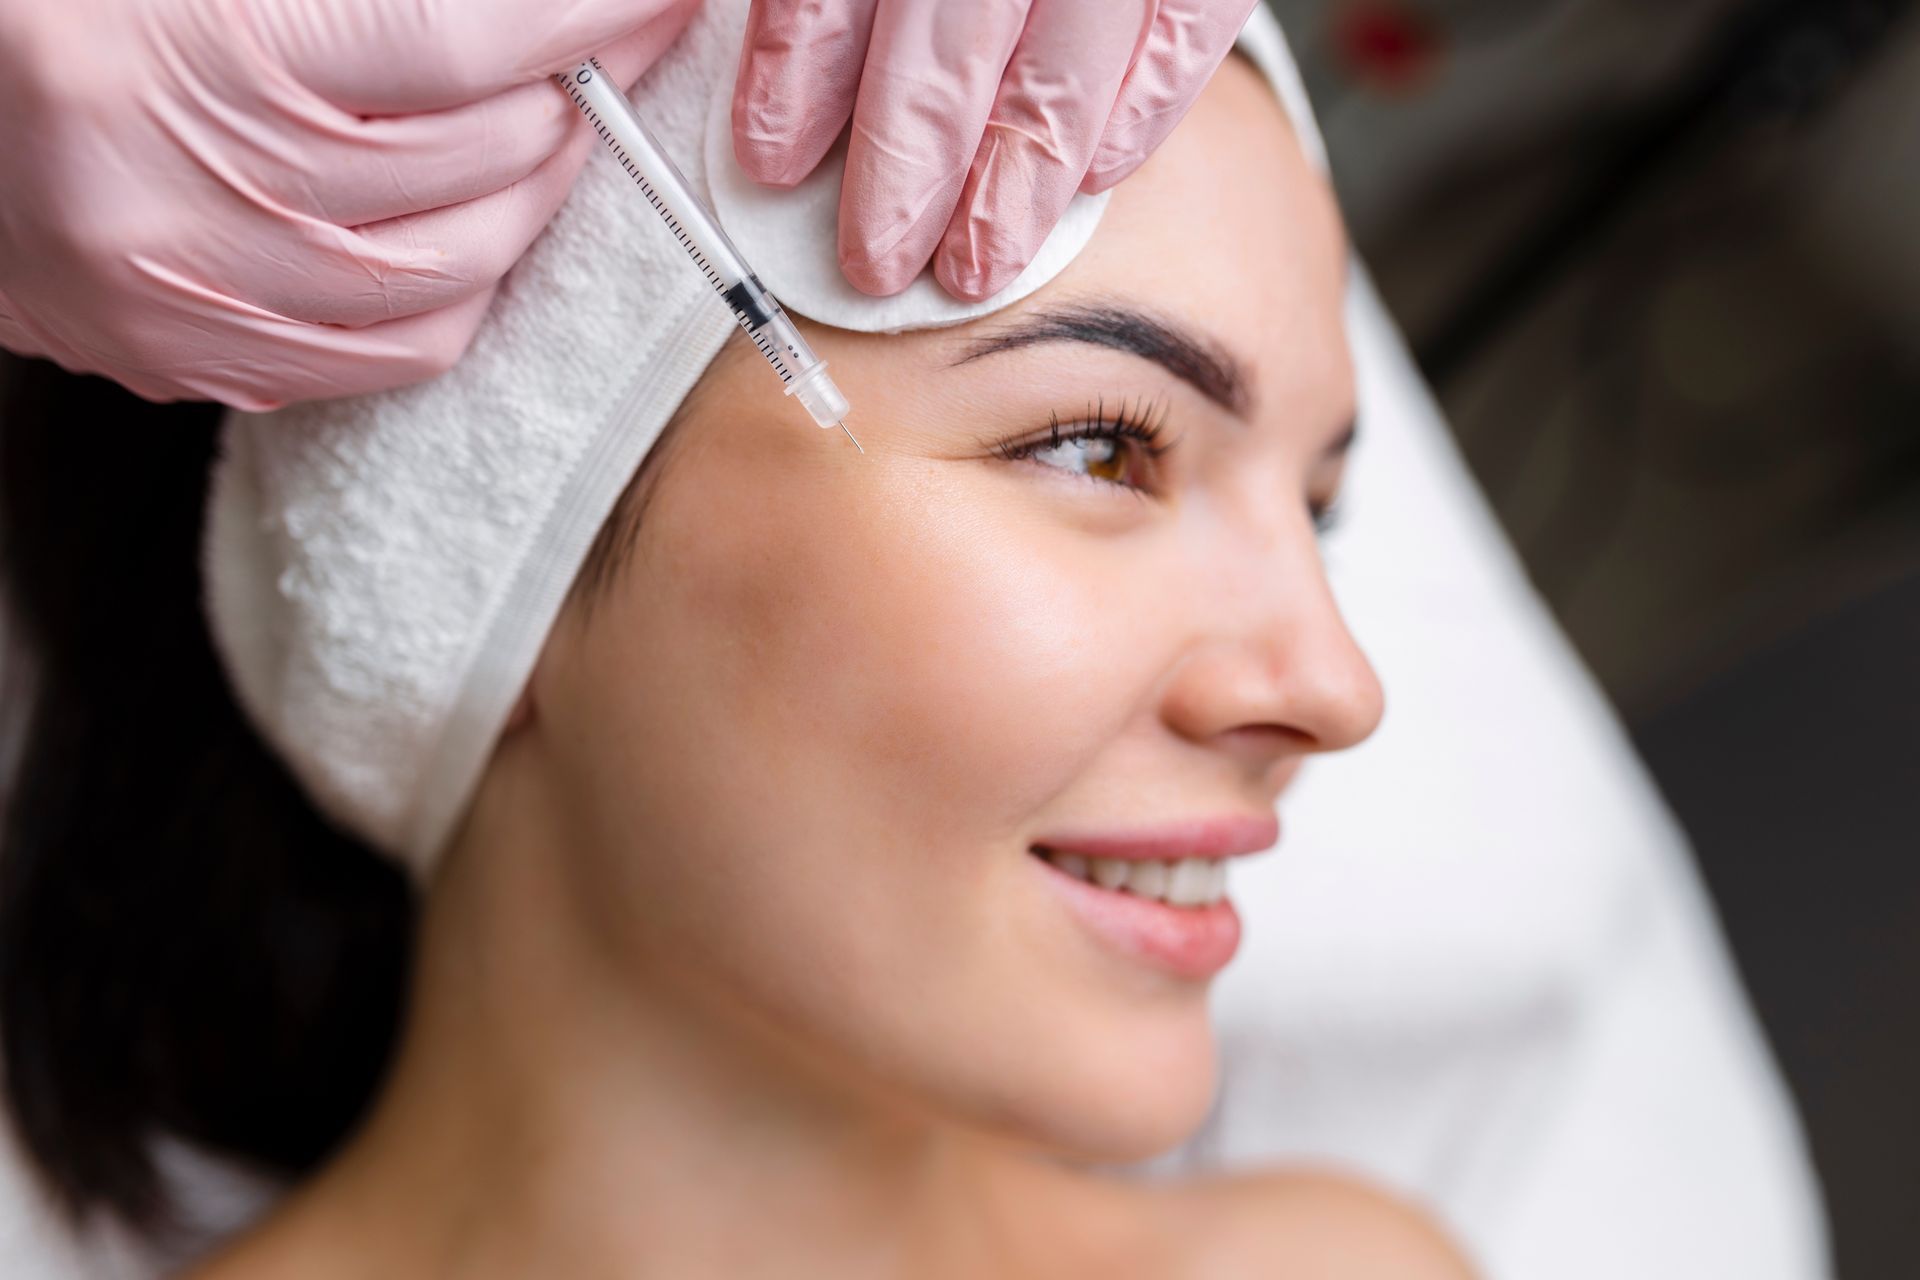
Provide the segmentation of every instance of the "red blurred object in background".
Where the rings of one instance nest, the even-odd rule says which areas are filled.
[[[1385,90],[1408,92],[1430,78],[1437,67],[1444,48],[1443,35],[1430,18],[1407,6],[1386,0],[1353,0],[1340,6],[1330,27],[1334,48],[1354,79]]]

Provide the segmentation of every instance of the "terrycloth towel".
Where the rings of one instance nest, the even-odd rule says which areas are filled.
[[[734,319],[617,165],[596,156],[558,216],[506,279],[464,359],[432,382],[392,392],[296,405],[267,414],[230,414],[214,482],[204,551],[211,628],[241,705],[327,815],[425,875],[457,822],[593,538],[654,440],[731,332]],[[810,305],[844,328],[895,329],[945,325],[1011,302],[1060,271],[1090,234],[1105,200],[1083,197],[1040,264],[982,306],[957,303],[925,278],[898,299],[850,299],[804,282],[838,278],[832,219],[820,222],[819,185],[743,200],[735,173],[730,234],[789,309],[807,315]],[[711,199],[710,165],[732,165],[731,146],[707,133],[726,124],[712,104],[732,90],[746,0],[708,0],[680,40],[646,75],[630,98],[702,196]],[[1325,155],[1284,40],[1270,13],[1256,8],[1240,43],[1274,81],[1311,156]]]

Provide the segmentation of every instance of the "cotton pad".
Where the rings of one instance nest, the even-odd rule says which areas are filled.
[[[996,311],[1028,295],[1058,274],[1089,241],[1112,192],[1076,195],[1027,268],[994,295],[975,303],[950,296],[929,271],[922,272],[901,294],[877,298],[852,287],[840,269],[836,250],[839,206],[849,135],[845,130],[817,169],[792,190],[765,187],[749,178],[734,159],[731,135],[732,84],[723,82],[716,87],[706,131],[706,161],[715,212],[741,253],[787,309],[828,325],[865,332],[888,332],[948,326]]]

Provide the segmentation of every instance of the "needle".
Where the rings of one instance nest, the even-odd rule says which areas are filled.
[[[860,446],[858,441],[847,427],[844,420],[839,420],[837,424],[855,444],[857,449],[864,454],[864,448]]]

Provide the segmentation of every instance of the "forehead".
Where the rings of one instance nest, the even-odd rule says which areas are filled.
[[[1337,401],[1351,397],[1341,303],[1345,277],[1346,242],[1331,189],[1304,157],[1283,108],[1265,78],[1240,56],[1227,58],[1179,126],[1153,155],[1117,186],[1091,241],[1058,276],[1020,302],[962,325],[894,334],[824,331],[841,368],[919,378],[949,367],[985,336],[1058,305],[1105,298],[1149,311],[1217,343],[1249,372],[1254,398],[1299,402]],[[705,382],[725,384],[764,377],[751,346],[734,340],[711,369]]]
[[[1091,242],[1060,276],[1000,317],[1049,304],[1056,296],[1097,294],[1137,300],[1214,338],[1271,384],[1324,377],[1326,368],[1346,364],[1342,306],[1347,246],[1331,188],[1306,160],[1284,110],[1265,79],[1240,57],[1229,57],[1190,112],[1162,147],[1117,188]],[[964,328],[991,328],[992,315]]]

